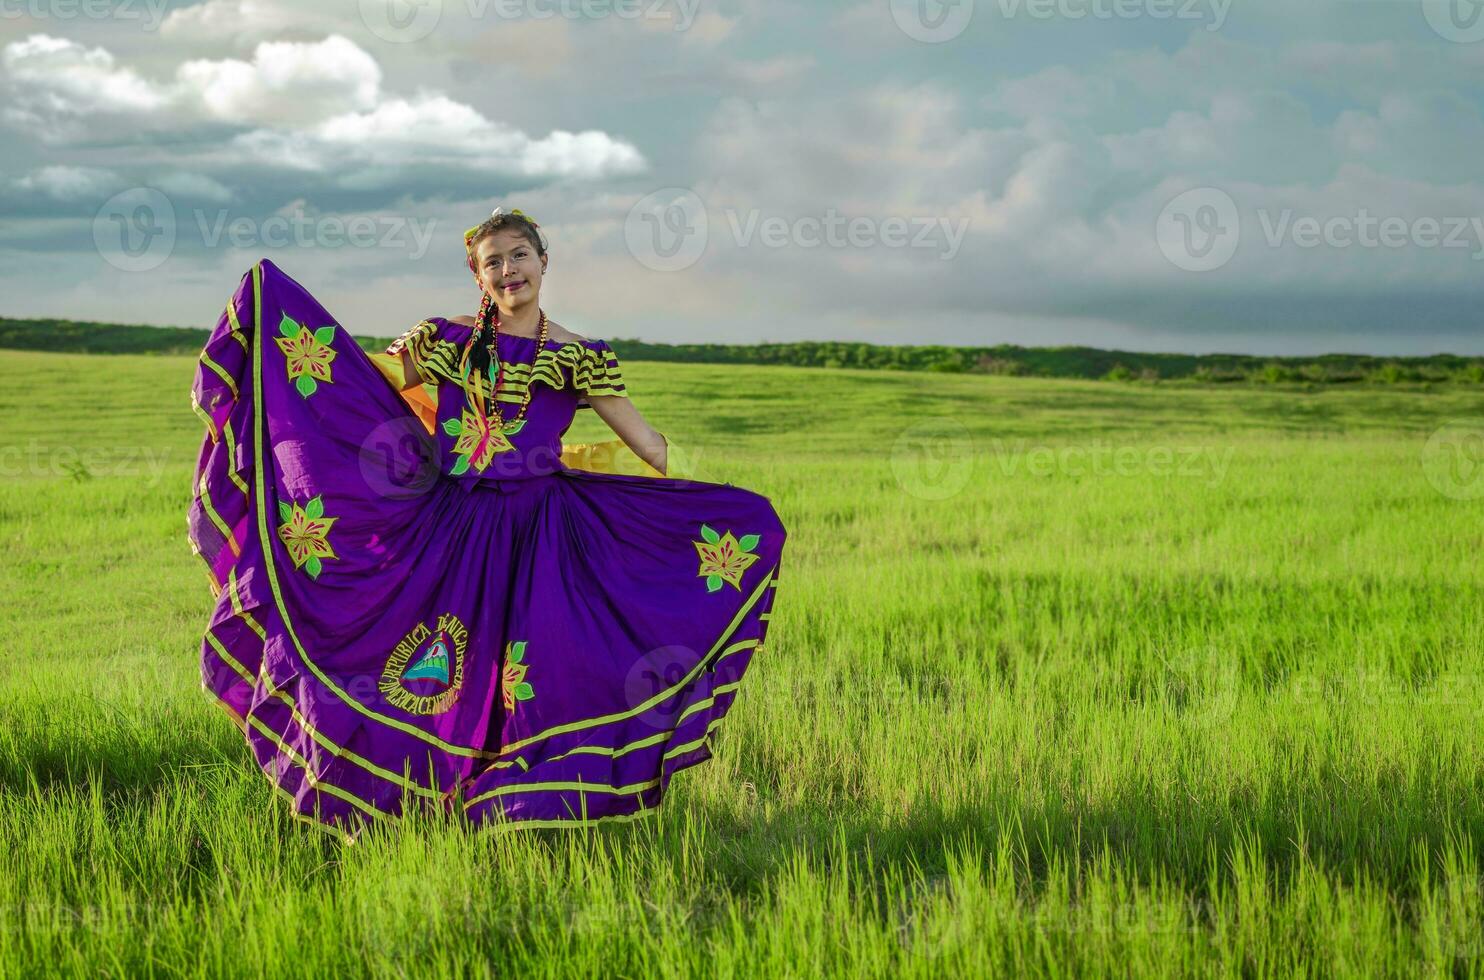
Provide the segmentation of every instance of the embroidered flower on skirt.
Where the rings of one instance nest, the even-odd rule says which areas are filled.
[[[699,575],[706,577],[708,591],[714,592],[721,588],[724,581],[740,591],[742,574],[759,558],[752,551],[760,542],[760,534],[746,534],[740,540],[729,530],[722,536],[706,524],[702,524],[700,530],[703,540],[693,542],[701,560]]]
[[[296,568],[303,568],[312,577],[318,577],[322,568],[322,559],[332,559],[337,557],[327,539],[330,529],[338,518],[325,516],[321,496],[317,495],[302,506],[281,500],[278,504],[279,515],[283,522],[278,528],[278,532]]]
[[[309,328],[284,315],[279,324],[280,337],[274,339],[285,356],[287,375],[295,384],[296,390],[306,399],[317,390],[319,381],[331,382],[331,363],[337,354],[331,347],[335,329],[333,324],[320,327],[311,332]]]

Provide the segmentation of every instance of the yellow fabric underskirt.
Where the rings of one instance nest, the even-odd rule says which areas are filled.
[[[621,439],[579,444],[563,444],[561,458],[565,466],[596,472],[661,477],[681,478],[686,475],[686,468],[682,463],[684,456],[669,437],[661,433],[666,442],[668,474],[660,472],[639,456]],[[429,385],[407,384],[400,355],[370,352],[369,357],[412,409],[430,434],[434,432],[437,417],[436,390]]]

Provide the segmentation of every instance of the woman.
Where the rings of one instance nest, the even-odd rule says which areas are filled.
[[[192,402],[206,426],[189,519],[191,546],[205,560],[217,603],[202,644],[203,683],[241,727],[258,762],[298,816],[351,838],[361,827],[419,805],[461,812],[476,824],[510,827],[567,826],[648,814],[660,804],[673,773],[711,758],[710,741],[766,635],[786,532],[767,497],[739,487],[676,478],[675,448],[632,407],[613,349],[551,323],[538,304],[549,256],[535,221],[499,209],[464,237],[469,266],[484,295],[476,318],[428,318],[380,354],[367,355],[304,289],[265,259],[247,273],[201,353]],[[591,407],[620,439],[564,450],[560,439],[581,407]]]

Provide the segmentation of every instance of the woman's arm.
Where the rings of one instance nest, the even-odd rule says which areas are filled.
[[[425,380],[420,373],[414,361],[411,350],[404,347],[401,352],[401,361],[403,372],[403,376],[406,382],[404,389],[424,384]]]
[[[627,396],[621,395],[587,395],[586,400],[591,407],[628,446],[637,455],[662,474],[667,474],[668,446],[665,437],[649,424]]]
[[[425,381],[413,362],[410,352],[404,348],[400,353],[384,353],[370,352],[368,357],[393,387],[399,391],[407,391],[421,386]]]

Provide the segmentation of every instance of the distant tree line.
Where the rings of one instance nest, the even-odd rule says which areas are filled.
[[[1034,377],[1098,379],[1135,382],[1178,380],[1211,383],[1249,382],[1266,383],[1327,383],[1484,382],[1484,358],[1441,354],[1424,357],[1382,357],[1352,354],[1286,357],[1268,357],[1234,354],[1181,354],[1130,352],[1080,346],[1040,347],[1001,345],[983,347],[874,345],[865,343],[804,341],[774,344],[652,344],[637,340],[610,339],[617,354],[638,360],[772,364],[831,368],[896,369]]]
[[[857,369],[885,369],[1049,378],[1074,378],[1132,382],[1180,381],[1198,383],[1317,384],[1484,383],[1484,358],[1441,354],[1424,357],[1383,357],[1349,354],[1296,357],[1264,357],[1234,354],[1180,354],[1131,352],[1076,346],[1063,347],[896,345],[822,341],[746,344],[657,344],[634,339],[606,338],[621,359],[692,363],[721,363]],[[0,318],[0,348],[100,354],[199,354],[209,332],[200,328],[127,325],[53,319]],[[354,336],[364,350],[380,350],[392,341],[391,337]]]

